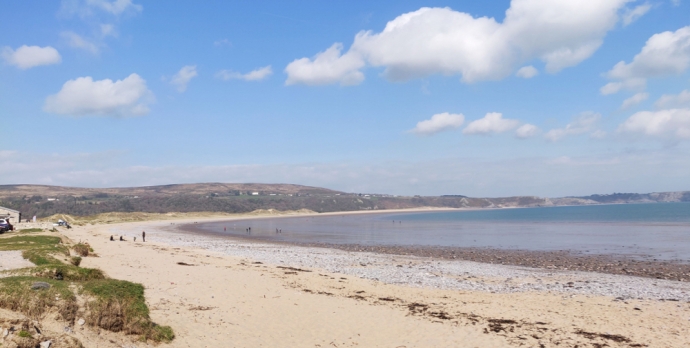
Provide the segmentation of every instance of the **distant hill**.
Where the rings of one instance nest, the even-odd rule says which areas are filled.
[[[244,213],[264,209],[272,209],[284,211],[305,209],[320,212],[397,209],[426,207],[473,208],[530,207],[539,206],[577,205],[612,203],[674,202],[690,202],[690,192],[667,192],[663,193],[594,195],[581,197],[547,198],[528,196],[493,198],[473,198],[460,195],[403,197],[388,195],[347,193],[323,188],[286,184],[250,184],[201,183],[121,188],[83,188],[37,185],[0,185],[0,205],[21,211],[24,217],[35,215],[40,218],[57,214],[84,216],[115,212],[170,213],[207,212]]]

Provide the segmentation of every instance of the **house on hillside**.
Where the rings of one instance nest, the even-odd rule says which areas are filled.
[[[4,218],[5,219],[9,218],[11,223],[16,223],[21,222],[21,214],[19,211],[3,207],[0,207],[0,218]]]

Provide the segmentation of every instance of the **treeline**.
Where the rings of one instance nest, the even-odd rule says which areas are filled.
[[[543,199],[534,197],[521,197],[486,199],[480,198],[450,197],[367,197],[358,195],[282,196],[220,196],[187,194],[159,196],[132,197],[100,194],[88,197],[61,196],[49,199],[41,196],[23,197],[4,197],[0,205],[21,211],[25,219],[36,216],[40,218],[56,214],[67,214],[77,216],[86,216],[109,212],[138,212],[157,213],[180,212],[208,212],[245,213],[260,209],[292,210],[307,209],[319,212],[354,211],[365,210],[396,209],[423,207],[449,207],[453,208],[470,207],[490,207],[495,205],[518,206],[532,206],[543,204]]]

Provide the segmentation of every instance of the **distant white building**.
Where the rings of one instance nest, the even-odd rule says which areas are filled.
[[[9,219],[10,219],[10,223],[16,223],[21,222],[21,214],[19,211],[3,207],[0,207],[0,218]]]
[[[256,196],[260,195],[259,194],[259,192],[252,192],[251,195]]]

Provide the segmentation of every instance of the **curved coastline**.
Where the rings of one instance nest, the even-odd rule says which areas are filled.
[[[375,245],[344,243],[332,243],[277,240],[270,237],[227,234],[205,230],[197,227],[195,223],[187,223],[180,225],[175,225],[173,231],[188,233],[251,244],[255,243],[290,246],[312,247],[334,249],[350,252],[363,252],[404,256],[413,256],[439,260],[460,260],[492,264],[517,266],[553,270],[592,272],[619,275],[626,275],[649,278],[690,282],[690,260],[659,260],[650,255],[642,253],[632,255],[614,254],[590,254],[575,250],[531,250],[488,247],[473,247],[402,245]],[[463,211],[459,209],[452,209],[406,210],[339,213],[286,215],[280,216],[253,216],[228,219],[207,220],[203,222],[233,222],[263,219],[276,219],[292,217],[314,217],[361,214],[388,214],[445,211]]]

